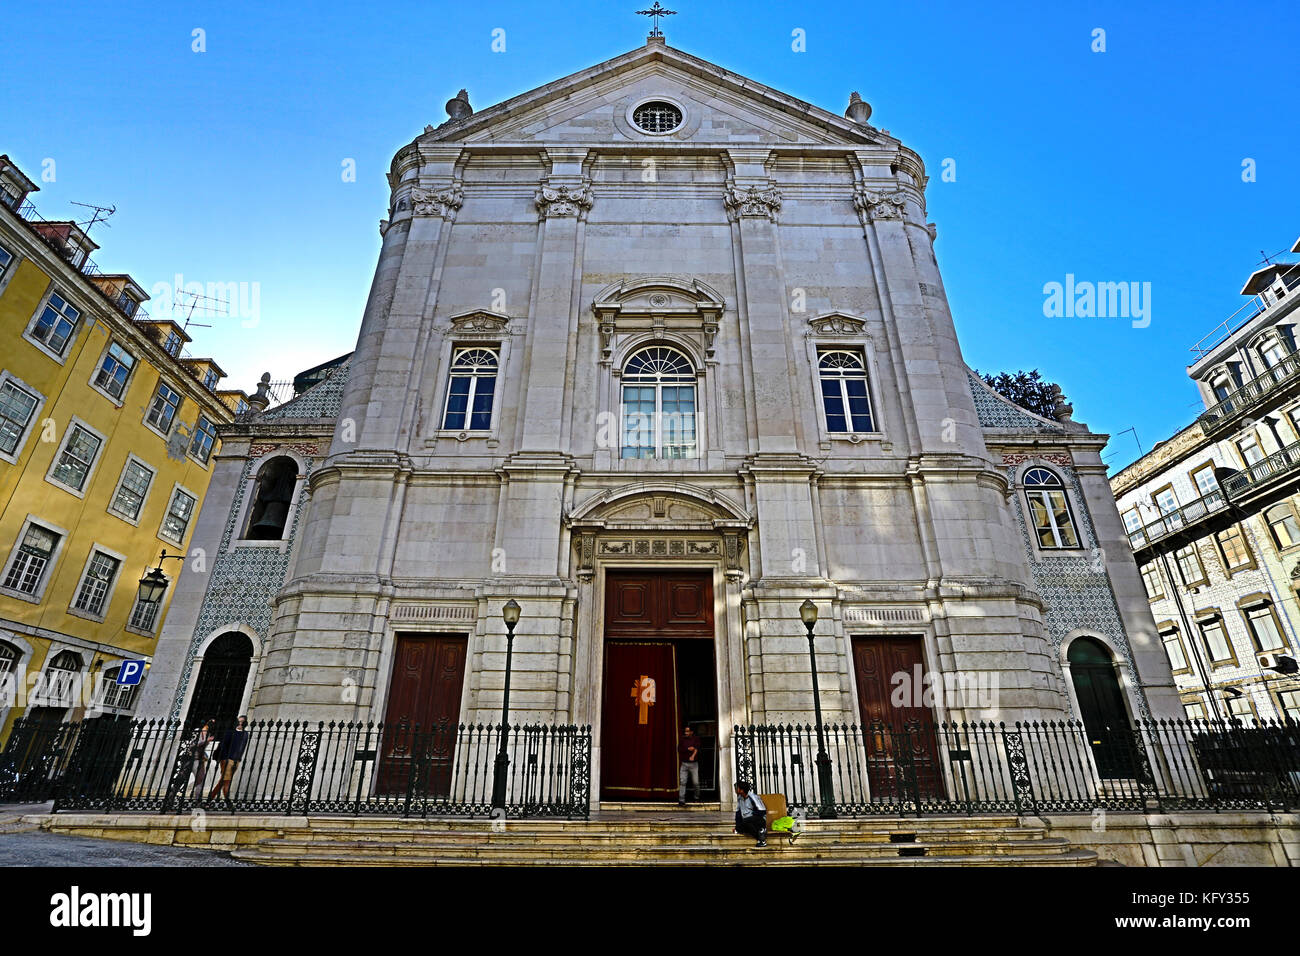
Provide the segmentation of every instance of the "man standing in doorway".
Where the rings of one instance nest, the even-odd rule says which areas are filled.
[[[679,748],[679,806],[685,806],[688,779],[693,787],[693,800],[698,803],[700,796],[700,776],[698,759],[701,745],[699,739],[694,733],[692,727],[688,725],[684,729]]]

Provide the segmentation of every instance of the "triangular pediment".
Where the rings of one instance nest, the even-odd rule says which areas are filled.
[[[652,146],[677,143],[733,145],[848,145],[897,144],[896,140],[869,126],[856,125],[847,119],[661,43],[652,43],[432,130],[419,139],[423,142],[555,143],[564,145],[637,142]],[[648,134],[635,126],[632,113],[638,105],[652,100],[668,102],[682,110],[682,125],[670,133]]]

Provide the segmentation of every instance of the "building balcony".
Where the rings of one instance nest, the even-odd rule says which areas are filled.
[[[1127,535],[1136,557],[1142,555],[1157,544],[1163,542],[1166,546],[1160,550],[1168,550],[1172,547],[1181,547],[1185,539],[1198,538],[1209,532],[1208,520],[1225,511],[1229,503],[1222,491],[1215,491],[1162,515],[1156,520]]]
[[[1221,482],[1224,493],[1235,503],[1273,489],[1286,480],[1300,474],[1300,441],[1287,446],[1278,452],[1265,458],[1243,470],[1225,478]]]
[[[1300,352],[1291,352],[1279,363],[1230,393],[1220,402],[1206,410],[1197,420],[1206,436],[1213,437],[1230,429],[1243,416],[1284,396],[1300,385]]]

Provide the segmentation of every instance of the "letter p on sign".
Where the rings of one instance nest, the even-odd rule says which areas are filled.
[[[117,682],[121,685],[139,685],[144,672],[144,661],[129,660],[123,662],[118,671]]]

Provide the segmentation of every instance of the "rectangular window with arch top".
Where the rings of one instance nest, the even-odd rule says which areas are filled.
[[[443,429],[460,430],[488,430],[491,426],[494,393],[499,365],[499,349],[492,347],[454,348],[443,425]]]
[[[1060,478],[1051,470],[1044,468],[1030,468],[1025,472],[1023,483],[1034,531],[1040,547],[1046,549],[1068,549],[1080,547],[1064,486]]]
[[[827,430],[833,433],[853,433],[874,431],[864,353],[857,349],[833,349],[818,352],[818,373]]]
[[[682,352],[665,346],[649,346],[633,353],[624,364],[622,376],[620,457],[624,459],[678,459],[695,458],[698,452],[696,420],[696,368]]]

